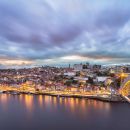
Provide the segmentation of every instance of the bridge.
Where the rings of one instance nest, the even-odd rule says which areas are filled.
[[[125,78],[121,85],[120,89],[120,93],[125,100],[130,103],[130,76],[126,77],[128,78]]]

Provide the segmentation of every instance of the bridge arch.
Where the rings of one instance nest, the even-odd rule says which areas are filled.
[[[124,78],[123,84],[122,82],[120,89],[120,93],[124,96],[128,96],[126,97],[130,96],[130,76],[129,76],[125,79]]]

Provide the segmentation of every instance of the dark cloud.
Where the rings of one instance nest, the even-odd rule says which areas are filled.
[[[44,0],[46,1],[39,0],[35,1],[35,0],[30,1],[20,0],[15,0],[11,1],[7,0],[0,0],[0,5],[0,59],[14,60],[26,60],[33,61],[57,58],[68,56],[77,55],[90,58],[89,59],[97,59],[98,60],[107,59],[111,62],[115,62],[113,59],[119,59],[115,61],[122,62],[126,61],[129,62],[130,52],[129,48],[130,48],[129,38],[130,30],[130,1],[116,0],[111,1],[105,0],[98,1],[94,0],[68,0],[70,1],[58,0],[53,1],[51,0]]]

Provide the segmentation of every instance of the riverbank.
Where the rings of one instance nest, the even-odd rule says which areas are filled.
[[[84,98],[98,100],[109,102],[124,102],[125,100],[119,95],[113,95],[105,94],[107,95],[101,94],[96,94],[98,95],[92,94],[94,95],[88,95],[74,94],[63,94],[57,95],[59,94],[44,93],[43,95],[55,96],[62,97],[68,97],[72,98],[70,97],[77,98]]]
[[[82,98],[91,99],[104,101],[109,102],[125,102],[125,100],[120,96],[122,95],[118,95],[114,94],[113,95],[104,93],[105,94],[98,94],[100,93],[94,94],[96,93],[92,94],[77,93],[61,92],[55,92],[57,91],[51,92],[52,91],[48,92],[44,91],[46,92],[28,92],[22,91],[24,92],[12,91],[1,91],[1,95],[3,93],[7,94],[18,95],[22,94],[37,95],[46,95],[60,97],[68,97],[72,98],[70,97],[77,98]]]

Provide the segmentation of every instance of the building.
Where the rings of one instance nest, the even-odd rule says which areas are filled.
[[[74,64],[73,69],[74,67],[74,71],[81,71],[83,69],[83,65],[81,64]]]

